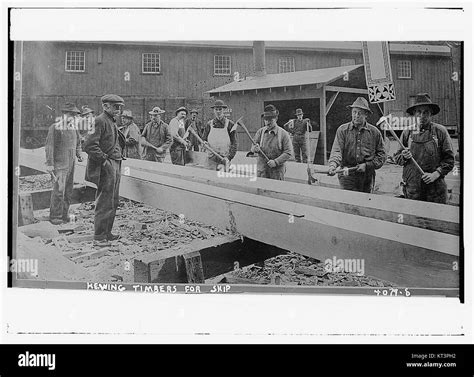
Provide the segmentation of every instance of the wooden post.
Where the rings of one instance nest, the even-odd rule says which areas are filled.
[[[199,252],[195,250],[195,252],[183,255],[185,263],[186,272],[188,283],[196,283],[200,284],[205,282],[201,256]]]
[[[35,222],[33,211],[33,202],[31,194],[19,194],[19,198],[18,225],[21,226],[31,224]]]
[[[320,137],[322,141],[322,146],[323,146],[322,150],[323,154],[323,164],[326,165],[327,163],[327,141],[326,118],[326,91],[324,86],[322,89],[322,95],[320,98],[320,127],[321,133]]]

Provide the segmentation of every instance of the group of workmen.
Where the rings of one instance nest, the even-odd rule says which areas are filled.
[[[102,97],[102,113],[93,119],[93,126],[84,134],[83,149],[88,154],[86,180],[97,185],[94,227],[94,239],[98,242],[116,240],[119,236],[112,233],[115,214],[119,204],[119,190],[122,159],[135,158],[162,163],[169,150],[172,164],[184,166],[186,149],[207,151],[209,169],[218,170],[229,165],[237,151],[237,124],[225,115],[226,104],[221,100],[216,100],[212,107],[215,117],[204,124],[197,118],[198,110],[192,109],[189,119],[186,107],[179,107],[168,125],[161,118],[165,111],[156,106],[149,112],[150,120],[141,132],[130,110],[124,110],[124,99],[117,95],[109,94]],[[418,129],[404,129],[401,138],[404,146],[395,153],[394,160],[403,167],[404,194],[406,198],[447,204],[447,189],[444,177],[454,168],[454,154],[450,137],[445,127],[432,122],[432,116],[440,111],[439,106],[432,102],[427,93],[417,94],[414,104],[407,109],[407,113],[416,117],[419,123]],[[338,127],[329,160],[329,175],[338,175],[341,189],[371,193],[373,189],[376,170],[382,167],[386,160],[383,137],[379,129],[366,121],[372,112],[366,99],[360,96],[350,107],[352,120]],[[264,124],[253,137],[251,151],[257,155],[257,177],[284,180],[287,161],[294,157],[297,162],[307,162],[308,154],[305,139],[311,130],[311,122],[304,118],[302,108],[295,111],[296,119],[292,119],[281,128],[277,123],[279,112],[273,105],[266,105],[261,116]],[[75,159],[81,160],[81,133],[72,127],[58,127],[57,123],[50,126],[46,146],[46,165],[54,180],[50,214],[50,221],[56,225],[67,220],[72,191]],[[92,109],[85,107],[82,112],[73,104],[67,103],[62,110],[66,119],[94,117]],[[116,123],[121,116],[121,127]]]

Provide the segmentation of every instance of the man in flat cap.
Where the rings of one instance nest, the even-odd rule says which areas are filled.
[[[227,166],[234,157],[237,151],[237,145],[236,124],[225,116],[224,111],[228,106],[221,100],[216,100],[211,108],[213,109],[214,114],[214,118],[208,121],[206,127],[203,138],[214,151],[224,158],[224,162],[208,150],[208,168],[212,170],[217,170],[222,165]]]
[[[304,114],[301,108],[295,110],[296,119],[291,119],[282,127],[287,130],[292,137],[292,143],[296,162],[300,162],[307,163],[307,153],[310,153],[307,151],[306,140],[307,132],[311,132],[312,130],[310,119],[308,118],[303,119]]]
[[[375,181],[375,170],[381,168],[385,162],[386,158],[382,135],[376,127],[368,123],[366,119],[371,111],[366,99],[359,96],[351,106],[347,106],[351,108],[352,121],[342,125],[337,129],[329,160],[329,175],[335,175],[338,167],[346,168],[357,167],[355,171],[345,175],[339,174],[339,182],[342,189],[369,193],[372,192]]]
[[[185,127],[184,123],[187,116],[188,110],[184,107],[179,107],[175,112],[175,117],[170,121],[169,126],[170,132],[173,139],[173,142],[170,147],[170,152],[171,160],[174,165],[185,165],[185,151],[189,143],[184,139],[185,131]]]
[[[273,105],[266,105],[262,115],[264,122],[264,127],[260,128],[256,133],[253,141],[257,144],[252,146],[251,151],[258,154],[257,167],[257,177],[279,180],[284,180],[284,176],[286,171],[286,163],[293,155],[293,150],[289,134],[282,128],[277,125],[278,111]]]
[[[186,119],[185,124],[185,130],[186,132],[190,126],[197,133],[199,137],[205,141],[203,137],[205,132],[205,128],[201,120],[197,119],[198,111],[197,109],[192,109],[190,112],[190,118]],[[196,137],[190,132],[189,139],[191,144],[191,148],[195,151],[200,151],[200,144]]]
[[[143,153],[143,159],[150,161],[163,162],[167,151],[170,147],[172,143],[172,137],[168,125],[160,117],[166,112],[158,107],[155,107],[149,112],[151,120],[145,126],[141,135],[141,143],[144,148]]]
[[[141,147],[140,142],[141,136],[139,128],[133,121],[134,118],[131,110],[124,110],[121,115],[121,120],[122,126],[119,128],[125,138],[126,147],[124,155],[128,158],[141,159]]]
[[[99,241],[110,241],[118,239],[119,235],[112,234],[112,230],[116,212],[119,205],[119,188],[121,176],[121,162],[124,158],[125,138],[117,127],[116,118],[120,115],[122,107],[124,106],[124,101],[120,96],[113,94],[106,94],[101,99],[103,111],[100,115],[96,117],[94,131],[87,135],[84,144],[84,149],[87,153],[89,157],[86,172],[86,180],[97,185],[94,225],[94,240]]]
[[[73,103],[66,103],[62,109],[63,116],[49,128],[45,146],[46,160],[46,169],[51,175],[53,179],[53,187],[50,204],[50,222],[55,225],[69,221],[69,209],[73,190],[75,158],[77,157],[78,161],[82,161],[81,152],[80,135],[78,131],[77,123],[76,119],[81,112]]]
[[[405,129],[401,136],[402,143],[407,148],[401,148],[395,153],[394,158],[397,163],[403,167],[404,194],[405,198],[444,204],[448,204],[448,194],[447,187],[444,177],[454,168],[454,153],[450,136],[445,127],[432,121],[432,116],[439,113],[440,107],[431,101],[430,96],[426,93],[420,93],[415,96],[414,104],[406,110],[408,114],[415,116],[419,130]],[[420,172],[411,159],[415,159],[425,174]]]

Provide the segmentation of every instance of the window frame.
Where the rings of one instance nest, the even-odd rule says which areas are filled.
[[[295,61],[295,57],[293,56],[280,56],[278,60],[278,73],[285,73],[296,72]],[[291,62],[290,66],[292,66],[292,69],[294,70],[283,71],[281,70],[281,66],[283,62],[283,59],[285,59],[285,61],[284,62],[287,63],[289,58],[290,60],[291,58]]]
[[[410,60],[398,60],[397,63],[397,78],[406,80],[413,79],[412,68],[412,61]],[[403,63],[409,63],[409,77],[407,76],[401,76],[401,65],[399,65]],[[405,67],[404,67],[405,69],[407,68]]]
[[[85,50],[66,50],[65,55],[65,72],[72,73],[85,73],[86,71],[86,54]],[[68,54],[71,53],[82,53],[83,55],[83,70],[76,70],[68,69]]]
[[[159,52],[142,52],[141,57],[141,74],[150,75],[161,75],[162,73],[161,57],[161,53]],[[145,65],[145,55],[157,55],[158,57],[158,71],[156,72],[146,72],[144,71]]]
[[[232,74],[232,59],[230,55],[214,55],[213,60],[213,72],[214,76],[231,76]],[[218,58],[219,57],[224,58],[228,58],[229,64],[229,69],[228,67],[229,73],[216,73],[216,58]],[[221,70],[223,69],[222,67]]]

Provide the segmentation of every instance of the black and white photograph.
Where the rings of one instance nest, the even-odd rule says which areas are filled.
[[[31,323],[25,314],[4,316],[19,321],[8,325],[7,338],[18,340],[18,334],[37,334],[41,340],[55,341],[51,334],[61,334],[74,341],[73,334],[139,335],[151,341],[198,334],[240,336],[240,343],[252,335],[265,342],[273,336],[300,335],[304,342],[337,341],[354,341],[437,342],[431,336],[453,343],[472,342],[472,257],[467,249],[466,201],[470,201],[464,166],[469,164],[465,133],[472,122],[472,89],[464,80],[472,75],[472,36],[461,28],[472,20],[471,8],[432,9],[420,2],[420,7],[367,9],[265,8],[134,8],[9,8],[8,79],[8,173],[9,247],[5,255],[10,299],[19,298],[42,295],[60,307],[56,321]],[[150,321],[153,315],[137,309],[149,305],[174,324]],[[96,318],[86,311],[108,307],[115,314]],[[48,304],[34,306],[40,318],[48,318]],[[229,313],[239,320],[218,322],[211,318]],[[134,325],[120,321],[134,318]]]
[[[18,271],[16,282],[83,282],[76,287],[113,290],[128,284],[141,289],[155,289],[151,285],[189,283],[217,285],[216,289],[263,290],[268,286],[285,288],[338,288],[340,293],[410,295],[408,288],[420,289],[419,294],[459,295],[460,214],[461,160],[459,141],[463,128],[460,115],[463,41],[183,41],[175,42],[19,41],[15,43],[15,60],[21,65],[23,81],[14,98],[18,100],[19,155],[17,259],[31,262],[31,271]]]

